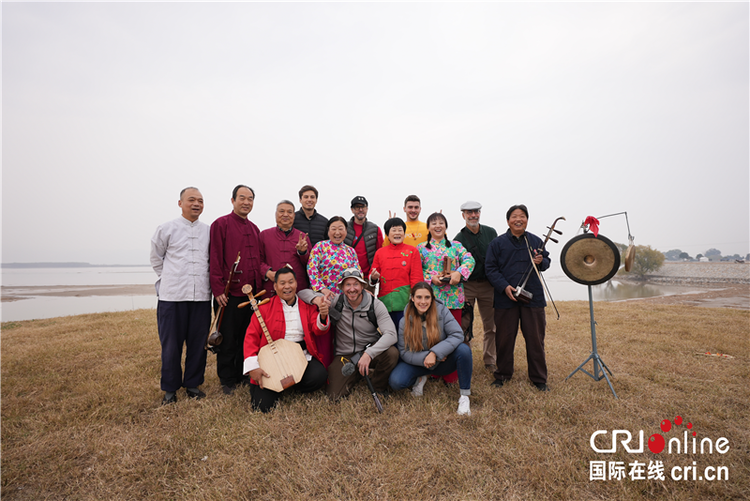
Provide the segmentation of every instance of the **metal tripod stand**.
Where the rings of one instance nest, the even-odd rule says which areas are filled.
[[[603,378],[605,378],[615,398],[618,398],[609,378],[607,372],[612,376],[611,372],[599,355],[597,349],[596,332],[595,327],[596,323],[594,317],[592,291],[592,286],[588,284],[588,291],[590,311],[590,320],[592,343],[592,352],[584,362],[580,364],[576,370],[566,377],[565,381],[575,374],[576,372],[580,371],[586,374],[596,381],[599,381]],[[593,360],[593,375],[582,368],[589,360]]]

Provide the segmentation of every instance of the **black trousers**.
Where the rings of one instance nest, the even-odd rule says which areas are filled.
[[[161,374],[161,389],[166,392],[175,392],[182,387],[193,388],[203,385],[207,354],[205,343],[210,328],[211,316],[211,310],[210,301],[192,302],[194,301],[174,302],[159,300],[157,306],[157,321],[159,337],[162,349],[161,356],[162,363]],[[182,368],[182,345],[186,345],[186,356],[184,378]]]
[[[545,309],[541,307],[530,308],[519,305],[506,309],[495,309],[496,343],[496,370],[494,374],[495,379],[510,380],[514,371],[514,350],[519,324],[526,343],[526,348],[529,379],[534,383],[547,383],[547,370],[544,343],[546,323]]]
[[[247,297],[229,296],[227,305],[224,310],[224,315],[218,330],[223,335],[223,340],[217,351],[217,372],[221,385],[233,387],[242,382],[244,355],[244,343],[245,335],[251,319],[253,311],[249,305],[242,309],[236,307],[241,303],[247,301]],[[218,304],[214,298],[214,311],[218,310]]]
[[[277,392],[263,388],[253,383],[250,388],[252,407],[265,413],[271,410],[275,405],[278,399],[284,395],[292,391],[297,391],[303,393],[313,392],[323,387],[327,381],[328,375],[327,370],[321,362],[312,357],[300,381],[291,387],[281,392]]]

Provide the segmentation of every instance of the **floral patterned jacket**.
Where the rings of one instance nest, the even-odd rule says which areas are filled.
[[[421,243],[417,247],[421,257],[422,267],[425,281],[431,283],[436,298],[444,303],[448,309],[462,309],[465,300],[464,291],[462,283],[453,286],[449,284],[438,286],[431,282],[433,276],[442,274],[444,259],[447,255],[450,260],[450,270],[459,272],[463,278],[462,282],[467,280],[473,271],[476,261],[459,241],[451,241],[451,247],[447,246],[446,239],[439,241],[431,239],[429,243],[432,248],[427,249],[427,243]]]
[[[343,271],[348,268],[355,268],[361,271],[356,253],[353,248],[343,243],[337,245],[328,240],[316,243],[311,252],[307,265],[307,271],[310,282],[310,288],[315,291],[319,291],[325,287],[336,294],[341,294],[337,284]]]

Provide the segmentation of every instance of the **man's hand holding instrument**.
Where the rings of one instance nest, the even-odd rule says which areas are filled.
[[[236,273],[240,260],[240,253],[239,251],[237,257],[232,267],[223,294],[216,298],[219,307],[215,315],[214,321],[211,324],[205,347],[205,349],[215,353],[215,348],[220,345],[223,340],[223,335],[219,332],[218,328],[223,318],[224,310],[227,304],[227,298],[234,274]]]
[[[266,299],[259,303],[255,299],[263,294],[261,293],[253,297],[252,287],[248,284],[242,287],[243,293],[248,294],[249,303],[252,307],[268,344],[259,349],[258,362],[261,367],[250,372],[250,377],[259,383],[262,388],[269,389],[273,391],[280,392],[292,386],[300,381],[304,373],[308,363],[300,344],[282,338],[274,340],[271,336],[259,310],[259,306],[270,300]]]

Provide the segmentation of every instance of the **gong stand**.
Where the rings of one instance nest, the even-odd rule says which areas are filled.
[[[616,245],[606,237],[600,234],[596,236],[592,233],[586,232],[572,238],[563,248],[561,254],[561,263],[564,273],[575,282],[588,286],[588,292],[590,312],[590,322],[592,345],[592,351],[588,358],[566,377],[566,381],[577,372],[580,371],[586,374],[596,381],[606,378],[608,384],[615,398],[618,398],[607,373],[612,374],[609,369],[598,354],[593,303],[592,286],[606,282],[615,275],[620,265],[620,254]],[[583,369],[589,360],[593,360],[593,374]]]
[[[571,374],[566,377],[565,381],[575,374],[576,372],[580,371],[586,374],[596,381],[599,381],[603,378],[605,378],[615,398],[618,398],[611,382],[606,372],[612,373],[601,358],[597,350],[596,331],[595,327],[596,323],[594,316],[592,290],[592,286],[588,284],[588,292],[590,312],[590,321],[592,345],[592,352]],[[582,368],[589,360],[593,360],[593,374]]]

